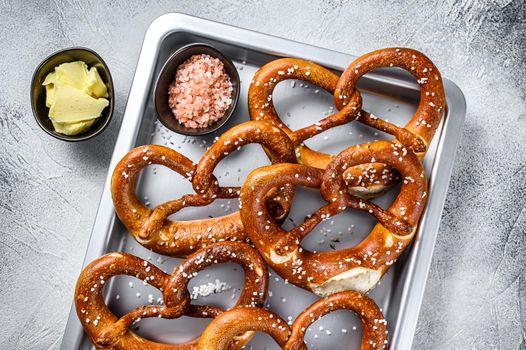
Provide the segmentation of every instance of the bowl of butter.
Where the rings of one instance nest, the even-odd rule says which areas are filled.
[[[110,72],[106,64],[98,54],[88,48],[70,48],[55,53],[45,59],[37,68],[33,76],[31,87],[31,104],[36,121],[43,130],[55,138],[66,141],[81,141],[89,139],[101,133],[110,122],[113,113],[114,103],[113,84]]]

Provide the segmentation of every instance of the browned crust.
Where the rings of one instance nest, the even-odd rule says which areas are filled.
[[[260,68],[254,77],[249,90],[249,110],[252,120],[265,120],[283,129],[295,143],[299,163],[323,169],[330,163],[332,156],[312,150],[303,145],[303,141],[333,127],[355,120],[395,136],[397,142],[414,151],[421,158],[425,155],[425,151],[431,142],[445,109],[445,97],[441,75],[431,60],[416,50],[405,48],[388,48],[375,51],[362,56],[351,63],[339,78],[329,70],[312,62],[290,58],[285,58],[272,61]],[[419,106],[416,112],[403,129],[374,116],[363,110],[360,96],[356,84],[360,77],[376,68],[397,67],[405,69],[415,77],[421,88]],[[298,79],[310,82],[333,94],[337,112],[315,124],[299,130],[293,131],[284,124],[273,106],[272,94],[277,83],[287,79]],[[352,175],[348,184],[352,193],[362,197],[373,196],[382,193],[400,179],[395,172],[383,164],[363,164],[348,170],[348,174]],[[382,177],[373,176],[382,173]]]
[[[265,309],[253,308],[236,308],[223,313],[212,321],[204,331],[199,341],[198,350],[228,350],[235,342],[236,337],[247,332],[264,332],[272,336],[277,343],[285,350],[307,350],[304,340],[304,336],[309,326],[320,318],[332,312],[343,309],[352,311],[360,318],[362,329],[362,335],[361,350],[375,350],[387,348],[387,331],[386,322],[382,313],[373,300],[358,292],[349,291],[337,293],[319,300],[307,308],[297,317],[292,326],[292,331],[284,320],[277,315]]]
[[[176,318],[186,315],[194,317],[216,317],[224,311],[219,308],[210,306],[191,305],[187,286],[189,281],[196,273],[213,264],[228,262],[233,262],[242,266],[245,276],[245,284],[235,307],[261,307],[266,299],[268,284],[268,273],[266,265],[258,253],[246,244],[237,242],[225,242],[213,244],[191,255],[170,275],[165,273],[147,261],[126,253],[114,253],[108,254],[90,263],[81,274],[78,280],[75,292],[75,302],[77,313],[82,325],[94,344],[100,349],[129,350],[188,350],[197,348],[197,340],[182,344],[165,344],[149,341],[128,330],[130,326],[136,319],[149,317]],[[129,275],[149,284],[163,292],[164,305],[147,305],[138,308],[118,319],[109,309],[104,301],[103,288],[111,278],[119,275]],[[240,345],[237,350],[248,341],[249,337]]]
[[[229,350],[236,342],[238,336],[247,332],[263,332],[269,334],[282,347],[284,347],[291,333],[290,328],[284,320],[278,315],[262,308],[244,308],[242,307],[229,310],[213,320],[207,327],[200,338],[198,346],[198,350]]]
[[[332,312],[343,309],[352,311],[357,315],[361,322],[362,333],[361,350],[375,350],[387,348],[388,338],[387,323],[381,311],[374,301],[365,295],[361,293],[353,291],[348,291],[333,294],[319,300],[304,310],[296,319],[292,327],[292,334],[283,350],[300,350],[304,349],[304,335],[309,326],[320,318]]]
[[[257,169],[249,175],[242,189],[242,200],[241,218],[244,223],[246,232],[266,261],[280,276],[292,283],[305,289],[314,291],[312,285],[320,285],[335,276],[358,267],[372,269],[378,271],[383,275],[398,258],[412,239],[427,199],[427,186],[425,173],[420,162],[413,152],[402,152],[403,146],[385,141],[378,141],[372,143],[350,147],[335,157],[325,171],[303,165],[280,164]],[[368,212],[375,216],[379,222],[362,242],[354,247],[333,252],[312,252],[300,247],[301,240],[320,222],[340,213],[348,207]],[[343,174],[350,167],[372,161],[389,165],[399,172],[404,180],[399,194],[389,208],[385,211],[371,203],[352,196],[345,189]],[[286,185],[321,188],[321,192],[327,204],[319,209],[301,224],[290,231],[284,231],[276,221],[271,218],[266,208],[256,199],[264,197],[269,189]],[[294,258],[283,263],[272,261],[272,255],[286,256],[293,253]]]
[[[125,155],[115,168],[112,176],[111,189],[116,214],[127,229],[137,241],[147,248],[167,256],[183,257],[212,243],[224,241],[246,241],[246,236],[237,211],[223,217],[185,221],[172,221],[167,218],[185,207],[210,205],[216,198],[233,198],[239,195],[239,188],[220,187],[213,173],[215,167],[226,155],[249,143],[260,143],[268,149],[273,163],[284,162],[295,162],[294,148],[290,140],[282,130],[260,121],[251,121],[236,126],[226,132],[206,152],[197,165],[184,156],[169,148],[157,145],[148,145],[135,148]],[[135,194],[136,182],[141,171],[147,166],[152,164],[163,165],[180,174],[193,183],[196,194],[187,194],[177,199],[159,205],[152,210],[141,203]],[[283,219],[288,212],[293,193],[292,189],[278,196],[273,196],[268,203],[273,210],[274,217]]]
[[[84,328],[99,349],[238,349],[249,342],[251,331],[266,331],[286,350],[306,350],[303,340],[305,329],[318,318],[337,309],[350,309],[361,317],[363,332],[362,349],[386,349],[387,330],[382,314],[374,302],[362,294],[349,291],[333,294],[308,307],[296,320],[291,330],[278,316],[261,309],[267,293],[268,275],[263,259],[285,280],[316,293],[318,286],[349,271],[360,268],[377,271],[380,277],[396,261],[413,238],[427,199],[427,182],[421,162],[444,113],[445,99],[440,73],[426,56],[415,50],[403,48],[390,48],[372,52],[356,59],[339,77],[316,63],[289,58],[272,61],[257,72],[249,90],[249,109],[252,121],[234,127],[218,138],[197,164],[171,149],[154,145],[143,146],[130,151],[115,168],[112,178],[111,189],[117,215],[136,240],[146,247],[162,254],[180,257],[190,255],[170,276],[146,261],[125,253],[112,253],[94,261],[81,273],[75,294],[77,312]],[[362,110],[362,99],[356,85],[362,75],[381,67],[400,67],[411,73],[419,83],[421,96],[418,109],[403,129]],[[313,125],[292,132],[282,121],[272,103],[273,88],[281,81],[294,78],[308,81],[334,94],[337,112]],[[186,284],[193,275],[211,264],[226,261],[238,262],[245,271],[245,286],[235,310],[225,312],[215,306],[191,306]],[[333,252],[311,252],[301,248],[301,241],[318,223],[351,207],[368,212],[377,218],[378,223],[364,240],[354,247]],[[140,337],[128,330],[132,322],[142,317],[176,318],[183,315],[198,317],[216,317],[199,340],[177,345],[156,343]],[[191,181],[195,193],[161,204],[151,211],[136,198],[135,187],[140,171],[152,163],[166,166]],[[134,276],[163,291],[164,306],[149,305],[138,308],[117,319],[105,305],[102,293],[103,284],[112,277],[121,274]],[[306,148],[304,141],[326,130],[355,120],[394,135],[393,142],[379,141],[350,147],[334,157]],[[212,173],[218,163],[232,152],[249,143],[259,143],[264,147],[273,165],[254,170],[241,187],[221,187]],[[319,188],[326,203],[300,225],[288,232],[280,228],[280,221],[287,216],[296,185]],[[241,196],[241,211],[218,218],[187,221],[171,221],[167,217],[188,206],[207,206],[217,198],[233,198]],[[387,211],[354,195],[373,196],[387,189],[398,180],[403,180],[400,192]],[[264,259],[246,244],[238,242],[250,238]]]

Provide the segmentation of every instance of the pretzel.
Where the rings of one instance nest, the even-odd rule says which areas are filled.
[[[150,317],[158,317],[172,319],[185,315],[193,317],[218,317],[224,310],[214,306],[192,305],[187,287],[190,280],[200,271],[213,264],[228,262],[233,262],[242,266],[245,276],[245,284],[235,307],[261,307],[266,299],[268,284],[268,273],[266,265],[258,253],[245,243],[235,242],[223,242],[213,244],[191,255],[170,275],[165,273],[147,261],[126,253],[110,253],[90,263],[81,274],[78,280],[75,292],[76,311],[83,327],[95,346],[100,349],[127,350],[188,350],[197,348],[197,340],[182,344],[166,344],[158,343],[142,338],[128,329],[136,321]],[[104,302],[103,287],[113,277],[118,275],[127,275],[135,277],[163,292],[164,306],[156,305],[148,305],[142,306],[117,319]],[[238,339],[239,348],[250,340],[250,334],[246,334]]]
[[[250,86],[248,94],[249,113],[252,120],[264,120],[284,130],[291,139],[296,147],[297,158],[300,163],[320,168],[325,168],[329,156],[317,152],[311,151],[303,145],[303,141],[333,127],[344,124],[356,119],[362,103],[360,94],[357,90],[352,94],[350,103],[346,104],[342,109],[313,125],[294,131],[287,127],[280,118],[273,104],[272,96],[274,88],[279,82],[289,79],[298,79],[310,82],[328,91],[333,93],[338,82],[338,77],[326,68],[309,61],[291,58],[282,58],[267,63],[256,72]],[[318,153],[319,157],[311,156]]]
[[[294,148],[286,134],[278,128],[260,121],[251,121],[236,126],[224,133],[206,152],[197,165],[184,156],[169,148],[156,145],[141,146],[130,151],[117,165],[112,175],[111,190],[116,213],[120,220],[137,241],[147,248],[164,255],[183,257],[211,243],[223,241],[241,241],[247,239],[237,211],[223,217],[184,221],[172,221],[167,218],[185,207],[207,206],[217,198],[233,198],[239,195],[239,187],[220,187],[213,173],[214,167],[229,153],[249,143],[259,142],[268,149],[273,163],[284,162],[295,162]],[[136,182],[141,171],[147,166],[153,164],[163,165],[192,181],[196,193],[183,195],[179,198],[159,205],[152,210],[141,203],[135,195]],[[284,218],[288,212],[293,194],[293,189],[272,197],[267,203],[273,214],[278,220]]]
[[[395,136],[395,140],[416,153],[422,159],[440,122],[445,106],[445,97],[441,75],[431,60],[418,51],[405,48],[388,48],[369,53],[358,58],[348,66],[339,79],[330,71],[312,62],[297,59],[285,58],[272,61],[262,67],[255,75],[249,90],[249,110],[251,118],[255,120],[265,120],[283,129],[295,143],[299,163],[323,169],[330,163],[332,156],[311,150],[303,144],[305,140],[333,127],[353,120],[357,120],[367,125]],[[361,76],[375,69],[384,67],[400,67],[411,73],[416,79],[421,88],[418,109],[404,128],[389,123],[361,109],[361,100],[356,84]],[[287,127],[280,118],[273,105],[272,94],[277,83],[287,79],[300,79],[317,85],[334,95],[334,102],[339,111],[313,125],[294,131]],[[348,170],[352,177],[348,184],[352,194],[366,198],[382,193],[396,181],[397,177],[391,169],[382,164],[363,164]]]
[[[351,310],[360,318],[362,327],[362,335],[361,350],[386,349],[388,340],[386,322],[382,313],[374,301],[363,294],[351,291],[334,294],[319,300],[307,308],[297,317],[292,326],[292,331],[284,320],[277,315],[264,309],[252,308],[237,308],[229,310],[213,320],[204,331],[198,343],[198,350],[228,350],[235,341],[237,335],[252,331],[264,332],[272,336],[281,347],[286,350],[307,350],[304,340],[304,336],[309,326],[320,318],[334,311],[344,309]]]
[[[281,347],[285,346],[292,330],[280,316],[276,314],[261,308],[245,307],[238,307],[225,312],[212,321],[203,332],[199,340],[197,350],[230,350],[232,345],[236,344],[237,337],[248,332],[263,332],[269,334]]]
[[[256,169],[247,178],[242,190],[241,200],[242,206],[240,213],[247,235],[270,266],[282,277],[289,282],[320,295],[325,296],[338,291],[351,290],[366,292],[374,287],[381,277],[398,258],[414,236],[419,219],[425,206],[427,186],[425,172],[417,156],[400,144],[383,141],[350,147],[337,155],[324,172],[320,169],[298,164],[279,164]],[[311,252],[301,247],[301,240],[321,222],[343,211],[348,207],[368,212],[376,217],[379,222],[362,242],[354,247],[333,252]],[[398,171],[404,180],[398,195],[389,208],[385,211],[374,204],[350,195],[346,189],[346,180],[343,173],[349,168],[360,164],[377,162],[389,165]],[[286,185],[321,188],[321,193],[327,203],[310,216],[299,226],[287,232],[271,217],[261,198],[266,198],[269,189]]]
[[[219,137],[212,147],[210,147],[197,164],[192,183],[195,191],[199,193],[205,193],[218,184],[213,174],[213,170],[225,156],[247,144],[252,143],[256,143],[260,144],[269,150],[269,154],[272,164],[283,163],[295,163],[296,159],[293,145],[285,133],[280,129],[265,122],[259,121],[250,121],[238,125],[232,128]],[[287,214],[290,207],[290,200],[294,194],[294,190],[286,190],[282,196],[278,195],[270,197],[267,206],[272,206],[275,217],[283,219]],[[230,187],[222,189],[222,192],[226,192],[225,197],[232,193],[239,194],[241,187]]]

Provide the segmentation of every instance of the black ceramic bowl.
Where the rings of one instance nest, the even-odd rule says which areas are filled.
[[[109,124],[112,117],[114,106],[114,90],[112,78],[109,70],[103,59],[97,53],[87,48],[76,47],[62,50],[52,54],[41,62],[34,72],[31,84],[31,104],[34,116],[40,127],[48,134],[60,140],[73,142],[87,140],[100,134]],[[51,121],[48,116],[49,110],[45,105],[46,95],[45,88],[42,84],[47,74],[53,71],[55,67],[63,63],[74,61],[84,61],[90,69],[93,65],[96,67],[101,78],[107,87],[109,104],[102,112],[101,116],[90,129],[83,133],[76,135],[67,135],[61,134],[55,131]]]
[[[239,98],[240,80],[237,70],[231,60],[224,55],[219,51],[210,45],[199,43],[195,43],[183,47],[176,51],[167,61],[164,65],[159,75],[155,86],[154,95],[155,108],[159,119],[164,126],[173,131],[184,135],[195,136],[205,135],[214,132],[223,126],[233,114]],[[232,103],[225,113],[223,117],[208,127],[202,128],[188,128],[178,122],[175,117],[168,103],[168,96],[169,88],[175,78],[178,67],[192,56],[199,54],[207,54],[222,61],[226,72],[229,76],[231,81],[233,90],[232,95]]]

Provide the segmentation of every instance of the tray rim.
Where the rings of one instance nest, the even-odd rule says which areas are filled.
[[[185,32],[204,36],[231,44],[272,55],[298,57],[297,52],[304,52],[301,58],[311,60],[332,69],[340,70],[351,62],[356,56],[337,51],[295,41],[177,12],[162,15],[155,19],[147,29],[132,82],[120,128],[110,162],[106,179],[83,262],[82,269],[90,262],[104,254],[110,235],[97,235],[97,231],[109,232],[116,219],[110,192],[111,171],[122,157],[132,148],[138,135],[142,112],[147,96],[143,93],[146,86],[139,84],[153,80],[155,62],[161,43],[167,35],[177,32]],[[396,323],[398,325],[393,333],[389,349],[411,349],[426,285],[449,183],[466,113],[466,105],[465,98],[460,88],[449,79],[443,78],[448,111],[440,132],[437,149],[430,176],[428,204],[421,219],[420,227],[426,226],[426,234],[415,239],[409,259],[407,275],[403,284],[400,306]],[[65,350],[78,349],[84,332],[76,314],[74,302],[72,303],[60,349]],[[367,80],[382,81],[395,79],[400,88],[419,90],[418,85],[403,76],[375,72],[367,74]],[[415,283],[415,275],[420,275],[423,282]],[[410,312],[406,306],[410,304],[417,309]],[[439,192],[436,187],[445,189]]]

